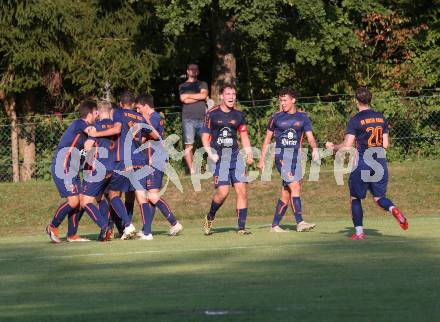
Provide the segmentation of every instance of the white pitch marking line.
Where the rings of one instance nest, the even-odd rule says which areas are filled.
[[[174,253],[201,252],[217,251],[240,250],[248,249],[267,248],[299,247],[308,246],[329,246],[328,242],[324,243],[307,243],[275,245],[259,245],[237,246],[217,248],[197,248],[178,250],[156,250],[134,251],[127,252],[105,253],[91,253],[87,254],[65,255],[56,255],[28,258],[24,261],[38,260],[63,259],[85,257],[114,256],[127,255],[151,254],[160,253]],[[404,243],[411,242],[411,240],[390,240],[388,241],[368,241],[369,244],[398,243]],[[22,258],[0,258],[0,261],[16,261]],[[332,246],[343,246],[352,241],[347,241],[347,243],[342,243],[332,244]],[[434,239],[426,239],[422,241],[428,242],[439,239],[432,238]]]

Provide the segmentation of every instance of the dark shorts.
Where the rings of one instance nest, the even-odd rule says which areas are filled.
[[[79,175],[76,176],[71,179],[71,182],[66,182],[69,180],[65,179],[62,179],[57,177],[55,173],[54,164],[52,164],[51,169],[51,173],[56,186],[59,193],[62,198],[65,198],[75,196],[79,196],[79,194],[81,190],[81,180]]]
[[[146,186],[147,190],[156,189],[161,189],[162,185],[162,182],[164,174],[162,171],[156,169],[152,169],[155,171],[153,173],[148,175],[146,179]]]
[[[140,177],[136,175],[136,171],[139,171],[139,169],[135,171],[134,170],[124,171],[124,167],[122,164],[117,166],[116,170],[113,171],[109,185],[109,190],[113,191],[126,192],[134,191],[139,190],[146,190],[146,181],[147,183],[146,177]],[[134,183],[126,176],[131,176],[137,179],[133,180],[138,183],[136,186],[132,184]],[[122,170],[124,173],[117,172]]]
[[[368,190],[375,197],[382,197],[386,195],[388,180],[388,170],[386,161],[381,161],[383,162],[379,162],[382,167],[384,171],[383,176],[374,182],[368,182],[369,180],[364,181],[365,178],[362,178],[362,171],[365,171],[370,174],[370,176],[374,175],[375,171],[371,167],[367,165],[363,162],[358,162],[358,165],[350,175],[349,180],[349,185],[350,195],[359,199],[365,199]]]
[[[111,181],[112,180],[113,172],[108,172],[103,180],[96,182],[90,182],[86,180],[83,180],[81,190],[81,194],[88,196],[97,197],[102,193],[106,192],[107,188],[108,188]]]
[[[287,187],[291,183],[299,181],[302,179],[302,175],[301,158],[299,154],[293,156],[291,160],[283,160],[282,158],[278,157],[275,158],[275,164],[276,168],[280,174],[282,179],[282,186]]]
[[[239,161],[234,161],[226,163],[222,163],[221,160],[214,164],[210,163],[211,171],[213,174],[215,188],[226,185],[233,185],[236,183],[247,183],[247,178],[246,167],[243,160],[239,159]]]

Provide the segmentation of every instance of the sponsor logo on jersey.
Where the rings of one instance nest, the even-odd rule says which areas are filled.
[[[223,127],[220,131],[219,135],[217,139],[217,144],[221,146],[228,147],[232,146],[233,144],[232,130],[228,127]]]
[[[281,144],[284,146],[296,146],[298,142],[298,138],[296,130],[291,128],[286,130],[282,133],[281,140]]]

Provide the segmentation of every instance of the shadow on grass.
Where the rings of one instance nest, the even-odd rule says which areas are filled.
[[[342,234],[348,237],[351,237],[355,232],[355,231],[354,227],[345,227],[344,229],[337,232],[335,233],[340,234]],[[384,236],[379,230],[375,229],[367,228],[368,229],[364,229],[364,233],[368,236]]]
[[[237,228],[233,227],[221,227],[219,228],[213,228],[212,230],[212,234],[226,233],[229,232],[234,231],[232,232],[237,232]]]
[[[21,251],[23,260],[4,262],[0,268],[2,279],[0,302],[5,309],[0,311],[0,320],[46,321],[219,321],[440,321],[440,308],[437,304],[440,282],[438,273],[439,253],[433,242],[415,238],[386,243],[377,242],[357,244],[336,237],[341,234],[348,235],[353,231],[350,226],[327,238],[325,243],[293,242],[288,245],[264,239],[267,234],[261,233],[261,244],[235,243],[242,248],[229,250],[224,244],[228,239],[200,244],[196,238],[190,246],[172,244],[168,249],[150,243],[148,247],[138,244],[120,243],[129,254],[105,256],[106,249],[84,251],[86,256],[64,257],[39,259],[34,257],[35,245],[8,245],[11,254]],[[369,235],[383,236],[376,229],[367,229]],[[236,230],[231,227],[216,229],[221,232]],[[50,256],[50,247],[43,250]],[[149,254],[143,250],[156,251]],[[401,303],[411,303],[408,307]]]

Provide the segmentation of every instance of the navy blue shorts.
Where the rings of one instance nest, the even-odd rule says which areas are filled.
[[[134,191],[139,190],[146,190],[146,176],[142,177],[138,171],[141,169],[131,170],[125,171],[123,165],[122,164],[117,167],[116,172],[114,169],[109,185],[109,190],[113,191],[126,192]],[[123,174],[118,172],[117,171],[123,171]],[[133,177],[133,180],[130,180],[129,177]],[[133,185],[133,182],[136,182],[136,185]]]
[[[282,186],[287,187],[290,183],[299,181],[302,179],[302,175],[301,158],[299,154],[293,156],[291,160],[283,160],[282,158],[278,157],[275,158],[275,164],[276,168],[280,174],[282,179]]]
[[[83,180],[81,190],[81,194],[88,196],[97,197],[102,193],[104,193],[111,182],[113,173],[109,171],[106,175],[106,177],[102,180],[98,182],[90,182],[86,180]]]
[[[375,171],[369,166],[362,161],[358,161],[358,165],[350,175],[349,180],[349,185],[350,195],[359,199],[365,199],[368,190],[375,197],[382,197],[386,195],[388,180],[388,170],[386,161],[381,162],[378,160],[384,171],[383,176],[374,182],[368,182],[369,180],[364,181],[362,177],[362,171],[364,171],[371,176],[375,175]]]
[[[67,179],[61,179],[57,177],[55,173],[54,164],[52,164],[51,169],[51,171],[52,177],[54,181],[58,191],[61,197],[64,198],[75,196],[79,196],[79,194],[81,190],[81,180],[78,174],[77,176],[76,176],[71,179],[71,182],[66,183]]]
[[[247,183],[247,178],[246,167],[243,160],[239,158],[237,161],[233,160],[232,162],[222,163],[221,160],[214,164],[210,163],[211,171],[214,177],[214,182],[215,188],[226,185],[233,185],[236,183]]]
[[[146,186],[147,190],[155,189],[159,189],[160,190],[162,186],[162,182],[164,174],[162,171],[152,168],[154,169],[152,169],[154,172],[148,175],[146,179]]]

